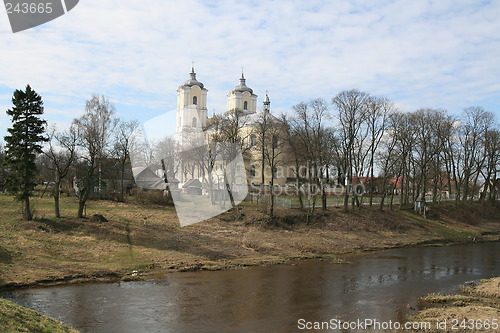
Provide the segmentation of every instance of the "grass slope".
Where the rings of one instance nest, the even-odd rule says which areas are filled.
[[[55,320],[30,309],[25,308],[7,300],[0,299],[0,332],[6,332],[13,333],[17,332],[36,333],[60,333],[64,332],[73,333],[78,333],[78,331]]]
[[[76,198],[62,198],[61,207],[62,218],[53,218],[53,203],[51,198],[34,198],[36,220],[32,221],[21,221],[20,204],[8,196],[0,195],[0,287],[11,287],[100,280],[105,279],[131,278],[132,271],[148,272],[157,269],[179,271],[202,269],[220,269],[280,262],[290,259],[328,256],[397,247],[496,240],[500,238],[499,208],[474,205],[444,205],[432,209],[431,219],[424,219],[409,210],[387,212],[371,211],[366,208],[347,213],[333,207],[327,212],[318,211],[315,216],[308,217],[303,212],[278,207],[274,224],[270,226],[261,208],[248,202],[242,205],[242,212],[228,212],[205,222],[181,228],[173,207],[149,206],[104,201],[90,202],[86,215],[103,214],[110,222],[94,222],[89,219],[76,219],[77,203]]]
[[[432,294],[424,297],[419,301],[423,309],[416,315],[411,317],[410,320],[416,322],[426,322],[431,323],[431,330],[426,330],[429,332],[445,332],[468,331],[491,332],[498,332],[500,325],[500,277],[484,280],[478,285],[470,283],[462,288],[460,295],[446,295]],[[436,322],[442,323],[446,322],[446,328],[436,329]]]

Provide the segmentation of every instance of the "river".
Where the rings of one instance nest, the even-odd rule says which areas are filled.
[[[69,324],[83,332],[176,332],[298,332],[298,319],[309,321],[328,321],[333,318],[350,321],[371,318],[381,321],[400,320],[417,307],[417,298],[432,292],[446,293],[455,292],[456,287],[467,281],[500,276],[500,242],[451,246],[396,249],[360,255],[342,257],[349,264],[339,264],[330,259],[297,261],[286,264],[237,270],[211,272],[207,271],[163,274],[149,281],[75,285],[10,291],[0,293],[0,297],[11,300]]]

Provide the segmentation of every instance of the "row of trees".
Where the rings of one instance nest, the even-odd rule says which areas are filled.
[[[200,177],[211,192],[214,187],[212,176],[218,168],[225,169],[222,181],[234,206],[233,190],[237,172],[234,161],[240,150],[247,161],[259,159],[261,183],[265,182],[265,169],[274,171],[277,167],[286,167],[295,172],[293,179],[298,189],[307,183],[312,201],[308,207],[314,211],[318,194],[324,210],[327,206],[326,183],[344,186],[344,208],[359,206],[365,196],[371,208],[377,191],[382,197],[381,210],[388,194],[391,208],[396,194],[402,204],[409,204],[431,192],[433,202],[445,191],[454,194],[457,201],[471,200],[494,201],[497,195],[500,148],[499,129],[493,114],[480,107],[467,108],[460,116],[451,115],[444,110],[427,108],[411,112],[401,112],[386,97],[377,97],[357,90],[343,91],[332,98],[330,103],[321,98],[293,105],[292,113],[275,116],[266,109],[257,117],[241,112],[231,112],[210,119],[204,134],[189,136],[189,144],[180,149],[174,138],[169,137],[152,144],[141,145],[134,141],[138,123],[119,120],[111,103],[103,96],[92,96],[86,103],[84,115],[74,120],[69,130],[57,132],[54,128],[46,129],[46,122],[39,117],[43,114],[43,101],[28,85],[25,91],[16,90],[12,100],[14,107],[6,112],[12,117],[13,124],[6,139],[5,150],[0,146],[0,160],[5,160],[6,167],[1,167],[0,176],[23,203],[25,218],[31,219],[29,199],[35,185],[35,161],[40,167],[41,179],[54,182],[55,215],[60,217],[59,200],[61,184],[65,181],[76,184],[79,201],[78,216],[84,217],[86,202],[99,184],[103,173],[108,173],[106,178],[119,180],[119,199],[124,199],[124,179],[132,154],[143,156],[147,163],[164,169],[166,178],[171,179],[183,173],[183,179]],[[361,196],[353,187],[362,182],[369,195]],[[299,205],[305,210],[302,192],[298,191]],[[270,216],[274,211],[274,196],[270,195]],[[251,176],[254,172],[247,163],[247,171]],[[103,163],[112,159],[112,167]],[[276,177],[270,177],[271,189]],[[305,169],[307,174],[298,172]]]
[[[233,152],[228,154],[228,147],[237,148],[245,156],[248,174],[252,177],[256,173],[251,161],[259,160],[261,181],[264,185],[266,170],[274,170],[280,166],[293,171],[297,189],[307,184],[309,205],[305,205],[302,191],[297,192],[301,209],[315,210],[317,197],[321,197],[321,207],[327,209],[327,194],[325,190],[327,184],[343,185],[344,208],[360,206],[366,196],[371,209],[374,205],[374,196],[378,193],[381,198],[380,209],[384,207],[386,199],[390,196],[389,204],[391,209],[397,194],[402,205],[411,204],[416,200],[423,200],[430,194],[434,203],[444,195],[453,196],[458,202],[475,199],[494,201],[497,195],[500,148],[499,129],[493,114],[480,107],[466,108],[461,115],[452,115],[441,109],[424,108],[413,112],[401,112],[388,98],[375,96],[356,90],[342,91],[332,98],[330,103],[320,98],[294,105],[290,114],[284,114],[277,117],[268,112],[261,112],[257,118],[244,112],[230,112],[210,119],[204,135],[193,135],[189,143],[179,150],[172,138],[166,139],[171,161],[180,161],[166,170],[170,178],[184,172],[184,178],[197,177],[195,170],[201,171],[201,176],[209,189],[213,189],[212,178],[208,177],[220,163],[225,170],[235,156]],[[275,198],[271,194],[269,213],[273,215]],[[361,193],[355,190],[361,182],[366,192]],[[230,182],[225,179],[227,190],[231,194]],[[274,184],[275,177],[270,177],[271,189]]]
[[[320,185],[331,181],[332,176],[347,189],[363,180],[369,196],[369,204],[372,208],[376,181],[376,169],[379,176],[378,192],[382,195],[381,210],[386,194],[390,194],[392,204],[395,193],[399,191],[401,204],[407,204],[419,199],[424,200],[426,194],[431,193],[434,203],[444,191],[454,194],[456,201],[471,200],[477,196],[481,201],[488,199],[492,201],[496,199],[500,158],[500,145],[499,128],[492,113],[480,107],[469,107],[459,116],[448,114],[445,110],[426,108],[411,112],[400,112],[386,97],[375,97],[357,90],[340,92],[331,100],[332,112],[324,100],[318,99],[294,106],[292,116],[282,116],[282,122],[288,130],[285,137],[289,142],[290,151],[297,164],[308,164],[311,176],[309,182]],[[345,190],[344,195],[344,210],[348,208],[350,197],[353,207],[361,205],[356,191]],[[323,190],[323,209],[326,198]],[[479,184],[484,184],[480,194]],[[332,175],[332,166],[336,169]]]
[[[38,181],[43,181],[47,186],[52,185],[56,216],[60,217],[60,197],[62,184],[65,180],[71,189],[75,184],[79,202],[77,216],[83,218],[85,214],[85,205],[91,194],[95,191],[104,175],[121,181],[119,200],[124,200],[124,183],[125,173],[128,166],[132,134],[138,126],[138,121],[124,121],[117,118],[112,104],[102,96],[92,96],[86,103],[84,115],[74,120],[67,131],[58,131],[53,127],[47,129],[47,122],[41,118],[44,110],[42,98],[28,85],[25,91],[16,90],[12,98],[13,108],[6,111],[12,119],[12,127],[8,129],[9,135],[5,136],[6,148],[0,147],[0,160],[1,164],[0,175],[4,189],[14,193],[23,204],[23,217],[29,220],[33,219],[29,200]]]

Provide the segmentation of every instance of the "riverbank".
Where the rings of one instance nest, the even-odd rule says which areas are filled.
[[[418,301],[423,309],[416,315],[408,319],[413,322],[423,322],[430,323],[431,329],[425,332],[445,332],[468,331],[493,332],[498,332],[500,325],[500,277],[480,281],[480,284],[469,283],[461,288],[459,295],[446,295],[432,294],[422,298]]]
[[[344,254],[411,246],[424,246],[500,240],[500,209],[496,207],[473,204],[443,204],[432,209],[429,219],[424,219],[410,210],[392,211],[370,211],[367,207],[346,214],[336,207],[309,217],[303,212],[278,207],[275,222],[271,225],[259,207],[245,202],[238,211],[228,212],[210,220],[183,228],[180,227],[173,207],[150,206],[104,201],[89,202],[86,215],[102,214],[108,221],[100,223],[98,219],[52,218],[52,200],[48,198],[36,198],[34,202],[36,221],[20,221],[20,205],[11,198],[0,194],[0,288],[11,288],[85,282],[143,279],[157,271],[177,271],[230,269],[247,266],[279,263],[292,259],[330,257]],[[61,208],[62,216],[74,216],[77,208],[76,198],[63,198]]]
[[[50,318],[35,311],[21,306],[6,300],[0,299],[0,330],[3,332],[40,332],[63,333],[78,333],[78,331],[54,319]]]

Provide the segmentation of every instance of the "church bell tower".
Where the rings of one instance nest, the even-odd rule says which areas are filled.
[[[189,79],[179,86],[177,93],[176,126],[176,139],[179,144],[183,145],[187,143],[187,135],[191,133],[201,133],[203,128],[206,126],[207,116],[207,109],[206,105],[207,101],[207,93],[208,91],[201,82],[196,79],[196,74],[193,65]]]

